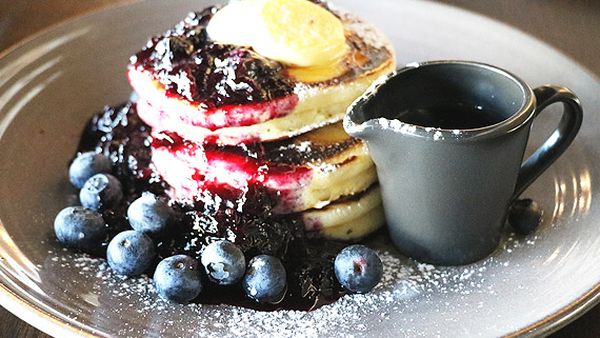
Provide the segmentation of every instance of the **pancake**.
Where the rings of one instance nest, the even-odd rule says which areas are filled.
[[[387,39],[371,25],[354,16],[329,9],[326,4],[318,3],[329,11],[330,23],[339,28],[337,35],[329,31],[316,45],[334,36],[343,48],[333,48],[340,54],[320,63],[290,63],[289,59],[270,59],[263,55],[280,54],[300,60],[311,53],[300,47],[290,52],[282,41],[293,45],[305,43],[294,30],[284,26],[268,34],[283,35],[274,37],[272,47],[260,35],[252,35],[251,29],[238,35],[240,27],[229,28],[228,23],[238,21],[217,6],[193,13],[166,33],[152,38],[145,48],[132,57],[128,70],[129,80],[137,95],[137,114],[152,130],[151,163],[158,176],[168,184],[167,194],[179,204],[192,206],[213,205],[251,214],[300,221],[311,235],[341,240],[356,240],[374,231],[384,223],[383,211],[375,167],[363,141],[348,136],[339,122],[350,104],[367,89],[372,82],[395,68],[394,51]],[[221,21],[211,26],[217,34],[208,34],[207,25],[219,16]],[[247,20],[246,28],[268,23]],[[238,41],[254,37],[257,45]],[[251,3],[237,3],[238,10]],[[247,15],[239,10],[237,19]],[[299,22],[307,21],[304,15]]]
[[[385,220],[379,186],[375,184],[366,191],[350,198],[343,198],[321,209],[308,210],[302,213],[302,219],[304,224],[305,230],[311,233],[315,233],[326,238],[348,241],[359,239],[375,231],[384,225]]]
[[[169,184],[171,197],[178,200],[193,200],[202,194],[204,189],[215,184],[226,184],[234,188],[241,189],[253,184],[263,187],[275,195],[276,202],[273,212],[280,214],[285,214],[323,207],[343,196],[351,196],[365,190],[377,180],[375,167],[367,152],[366,146],[361,140],[352,138],[345,133],[340,123],[336,123],[287,140],[234,147],[207,145],[203,145],[185,140],[176,134],[160,132],[154,135],[154,140],[152,147],[152,161],[158,173]]]
[[[199,43],[192,43],[202,31],[210,18],[219,8],[215,7],[209,10],[192,15],[166,34],[152,39],[146,48],[133,57],[128,72],[130,84],[140,97],[139,113],[141,118],[155,130],[177,131],[180,136],[188,140],[200,143],[207,141],[229,145],[236,145],[242,142],[257,142],[278,140],[295,136],[340,120],[349,104],[366,90],[372,81],[396,68],[393,49],[385,37],[372,26],[358,18],[347,14],[337,13],[344,26],[349,51],[339,64],[329,68],[300,68],[265,59],[250,49],[216,44],[207,39]],[[166,58],[157,52],[165,48],[164,44],[169,45],[171,58]],[[177,50],[186,50],[177,55]]]

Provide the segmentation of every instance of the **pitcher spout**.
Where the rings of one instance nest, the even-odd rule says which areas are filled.
[[[368,141],[372,136],[373,132],[368,119],[364,113],[364,106],[367,100],[365,95],[364,95],[351,104],[348,108],[344,117],[343,122],[343,126],[345,130],[350,136]]]
[[[377,107],[372,107],[369,103],[374,95],[378,92],[379,88],[387,83],[390,78],[396,74],[396,70],[387,74],[382,76],[373,82],[367,90],[349,106],[344,117],[343,124],[344,128],[349,135],[358,138],[368,141],[374,136],[376,135],[377,123],[377,116],[371,110],[377,110]]]
[[[361,139],[366,141],[370,140],[370,133],[367,126],[365,122],[361,123],[357,123],[350,118],[348,114],[344,117],[343,126],[347,134],[353,137]]]

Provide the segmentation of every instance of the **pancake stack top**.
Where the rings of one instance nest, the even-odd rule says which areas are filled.
[[[275,215],[292,215],[301,219],[305,229],[327,237],[348,240],[362,237],[383,225],[383,215],[374,165],[368,156],[366,147],[360,140],[349,137],[339,123],[348,105],[366,89],[374,79],[392,70],[395,66],[392,48],[378,31],[358,18],[332,10],[324,4],[300,0],[245,0],[222,7],[215,6],[191,14],[165,34],[151,38],[145,48],[132,57],[127,75],[138,97],[137,111],[141,119],[152,128],[152,164],[170,187],[169,194],[178,201],[192,205],[212,193],[240,204],[258,191],[272,203],[271,213]],[[289,27],[292,22],[301,28]]]

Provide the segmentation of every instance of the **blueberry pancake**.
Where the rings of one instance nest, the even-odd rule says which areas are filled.
[[[139,115],[155,130],[175,131],[185,139],[200,143],[207,142],[234,145],[244,142],[270,141],[292,137],[340,120],[349,104],[365,90],[372,81],[395,68],[394,53],[386,38],[373,27],[355,16],[333,10],[321,3],[317,4],[304,0],[246,0],[233,2],[224,7],[217,6],[193,13],[166,33],[152,38],[145,48],[132,57],[128,70],[129,81],[140,98]],[[305,17],[308,10],[315,19],[306,24]],[[307,33],[299,36],[298,31]]]
[[[85,237],[73,236],[73,243],[82,243],[86,236],[94,239],[87,249],[109,258],[109,266],[117,273],[131,276],[155,269],[154,282],[160,297],[184,303],[225,304],[268,310],[310,310],[331,302],[348,292],[334,270],[340,249],[380,229],[385,220],[375,167],[363,142],[346,134],[340,121],[348,105],[377,78],[395,68],[394,54],[386,38],[369,24],[317,0],[233,0],[226,4],[191,13],[167,33],[150,38],[146,46],[129,60],[128,78],[135,91],[128,103],[106,108],[91,118],[82,135],[70,179],[78,187],[84,186],[79,194],[82,205],[97,208],[91,230]],[[252,260],[267,255],[281,264],[277,275],[257,274],[259,282],[278,280],[278,292],[257,296]],[[225,242],[238,253],[233,266],[229,249],[208,258],[212,245]],[[200,275],[195,272],[198,261],[210,275],[200,290]],[[171,273],[187,282],[172,289]],[[69,223],[61,211],[58,230]],[[238,278],[227,277],[235,264]]]
[[[366,145],[359,140],[348,136],[339,122],[293,138],[275,142],[238,146],[217,146],[210,144],[202,145],[188,141],[173,133],[160,133],[154,136],[152,147],[152,160],[159,174],[171,187],[169,191],[172,197],[179,200],[193,200],[203,193],[203,190],[215,184],[225,184],[237,189],[244,189],[253,184],[259,184],[277,195],[274,212],[284,214],[316,208],[321,208],[342,197],[361,193],[377,181],[375,167],[367,152]]]

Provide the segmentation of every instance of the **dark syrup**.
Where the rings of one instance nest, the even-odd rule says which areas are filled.
[[[400,121],[425,127],[432,127],[446,129],[471,129],[483,127],[495,124],[502,121],[505,117],[497,112],[476,104],[460,102],[452,102],[450,103],[440,103],[427,107],[415,109],[409,109],[402,112],[395,118]]]
[[[259,254],[270,254],[282,259],[288,275],[288,291],[284,300],[276,305],[259,304],[245,297],[240,286],[223,287],[204,281],[205,289],[196,302],[211,304],[229,304],[264,310],[284,309],[309,310],[334,301],[344,294],[333,273],[333,259],[346,244],[340,242],[315,238],[305,232],[300,217],[294,215],[278,216],[270,212],[278,196],[259,185],[250,185],[246,190],[240,190],[221,185],[207,187],[204,194],[192,205],[175,204],[179,217],[172,231],[156,239],[159,259],[181,253],[198,258],[204,247],[215,240],[226,239],[236,243],[244,252],[247,259]],[[151,163],[151,149],[152,139],[149,128],[137,115],[135,104],[129,103],[114,108],[106,107],[91,119],[83,132],[78,151],[82,152],[93,150],[104,153],[113,161],[114,173],[123,185],[126,198],[124,203],[117,208],[105,211],[103,215],[110,230],[110,235],[103,244],[103,248],[113,236],[129,227],[125,216],[128,205],[146,190],[164,196],[167,185],[156,175]]]

